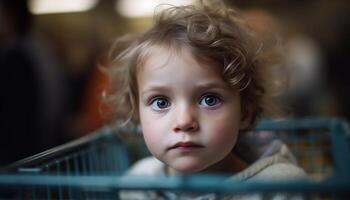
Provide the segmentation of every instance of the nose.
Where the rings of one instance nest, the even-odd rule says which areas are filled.
[[[173,127],[174,132],[194,132],[198,130],[199,128],[199,124],[195,115],[194,111],[188,108],[184,108],[186,109],[181,109],[181,111],[177,112],[176,119],[174,125],[174,129]]]

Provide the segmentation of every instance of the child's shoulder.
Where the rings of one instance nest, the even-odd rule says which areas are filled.
[[[244,170],[234,177],[240,180],[259,181],[280,181],[306,178],[307,176],[304,170],[298,166],[295,158],[289,149],[286,144],[279,140],[275,140],[269,144],[268,148],[264,150],[259,158]]]
[[[290,163],[277,163],[268,166],[254,176],[253,179],[257,181],[267,181],[265,180],[274,181],[295,180],[306,178],[306,174],[303,169],[302,169],[294,164]]]
[[[138,161],[134,164],[131,167],[127,172],[128,175],[137,176],[155,176],[160,175],[164,173],[164,163],[163,163],[154,157],[147,157]]]

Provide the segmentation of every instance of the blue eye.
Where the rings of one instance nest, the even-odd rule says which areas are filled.
[[[204,95],[200,100],[199,104],[206,107],[213,107],[218,105],[221,104],[222,100],[216,95],[211,94],[207,95]]]
[[[167,108],[170,107],[171,104],[170,103],[167,99],[163,98],[156,98],[152,100],[151,103],[151,107],[156,110],[162,110]]]

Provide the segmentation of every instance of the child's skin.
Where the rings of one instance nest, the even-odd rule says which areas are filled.
[[[249,118],[242,118],[240,94],[229,87],[222,77],[222,68],[212,62],[197,61],[188,47],[183,46],[175,50],[166,46],[155,45],[151,49],[144,63],[137,68],[137,80],[139,100],[139,115],[146,144],[153,155],[168,166],[167,172],[172,175],[195,173],[199,172],[214,173],[224,172],[225,173],[241,171],[247,165],[232,153],[240,129],[245,128],[249,123]]]

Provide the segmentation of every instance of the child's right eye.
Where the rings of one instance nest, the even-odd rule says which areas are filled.
[[[151,102],[151,104],[150,104],[153,109],[156,110],[163,110],[169,107],[170,107],[171,103],[166,99],[164,98],[160,98],[161,97],[157,98],[154,98]]]

